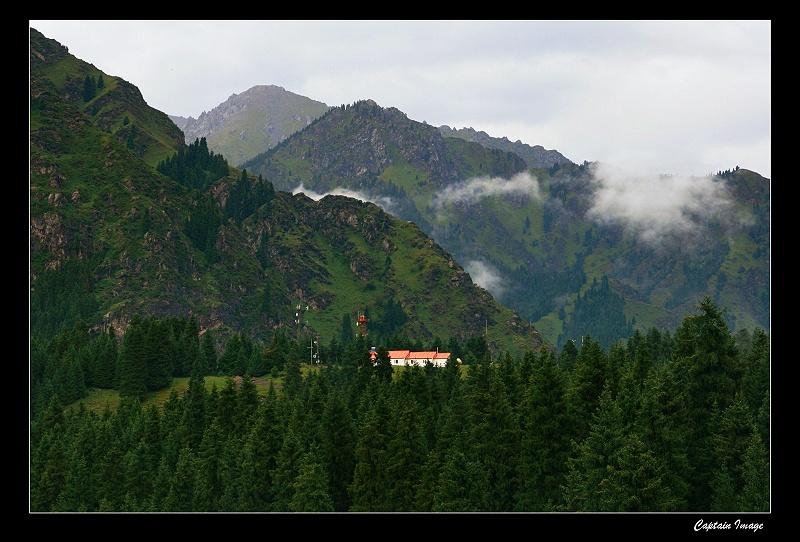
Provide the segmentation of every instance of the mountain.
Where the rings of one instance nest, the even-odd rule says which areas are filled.
[[[287,91],[281,87],[272,85],[257,85],[240,94],[234,94],[221,104],[210,111],[201,113],[198,118],[189,117],[169,116],[172,121],[184,132],[187,143],[205,137],[211,150],[226,157],[229,163],[236,166],[269,148],[273,147],[323,114],[330,108],[325,104]]]
[[[182,130],[188,143],[205,137],[210,150],[227,158],[229,162],[237,166],[272,148],[328,111],[331,107],[323,103],[288,91],[281,87],[273,85],[257,85],[240,94],[234,94],[221,104],[206,112],[202,112],[197,119],[170,115],[170,119]],[[438,128],[444,137],[454,137],[480,144],[486,148],[497,149],[518,154],[531,168],[549,168],[557,164],[571,163],[568,159],[557,151],[544,149],[541,145],[530,146],[520,141],[512,142],[505,137],[497,138],[471,128],[456,129],[443,125]]]
[[[147,106],[138,88],[123,79],[108,76],[94,66],[73,57],[66,46],[45,38],[37,30],[30,28],[30,42],[31,147],[40,146],[51,155],[63,154],[63,146],[72,143],[71,137],[81,137],[83,129],[88,129],[105,144],[109,153],[115,142],[125,147],[147,165],[152,166],[171,155],[184,143],[184,135],[166,114]],[[64,115],[66,125],[62,127],[51,125],[42,126],[36,123]],[[76,115],[75,104],[87,114]]]
[[[30,29],[30,332],[49,337],[82,321],[94,332],[112,326],[122,332],[136,316],[195,318],[201,329],[214,329],[222,339],[240,333],[266,341],[275,330],[284,330],[301,341],[317,335],[325,342],[347,331],[359,312],[369,313],[371,338],[404,337],[414,341],[487,338],[494,348],[515,353],[552,347],[532,327],[474,283],[458,262],[415,224],[394,217],[372,203],[343,196],[330,196],[317,200],[275,189],[272,181],[229,166],[224,157],[209,151],[205,139],[185,145],[182,131],[165,114],[148,106],[136,86],[69,55],[67,47]]]
[[[558,165],[572,162],[556,150],[548,150],[540,145],[529,145],[518,140],[512,143],[507,137],[492,137],[483,131],[477,131],[473,128],[467,128],[455,129],[443,124],[439,129],[443,136],[459,138],[468,141],[478,143],[487,148],[497,149],[516,154],[525,160],[529,168],[549,168]]]
[[[663,216],[642,212],[660,202],[651,199],[623,208],[626,199],[614,197],[620,180],[608,165],[588,162],[578,165],[550,153],[550,167],[532,167],[519,154],[467,140],[468,132],[459,131],[459,137],[445,137],[450,132],[411,120],[401,111],[366,100],[332,109],[277,146],[241,164],[249,172],[271,179],[276,189],[314,194],[347,193],[378,204],[401,219],[413,221],[456,259],[503,304],[515,310],[557,346],[588,333],[606,346],[638,329],[673,329],[685,316],[694,313],[698,300],[707,295],[722,307],[731,330],[769,328],[770,304],[770,182],[755,172],[733,168],[708,177],[679,179],[667,175],[652,181],[658,190],[675,190],[690,197]],[[645,179],[628,179],[627,191],[645,184]]]

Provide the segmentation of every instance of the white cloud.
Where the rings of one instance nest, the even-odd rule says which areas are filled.
[[[294,195],[302,193],[315,201],[329,195],[336,195],[349,197],[364,202],[370,202],[377,205],[386,212],[391,213],[394,203],[392,199],[388,197],[370,197],[361,192],[356,191],[344,188],[336,188],[328,192],[322,193],[318,193],[312,190],[305,188],[303,182],[290,192]]]
[[[705,175],[737,166],[771,177],[771,20],[579,21],[375,21],[319,20],[121,21],[36,20],[29,25],[67,46],[72,54],[111,75],[119,76],[138,86],[148,104],[168,114],[194,117],[257,85],[274,85],[335,107],[370,98],[383,107],[396,107],[413,120],[456,128],[471,127],[491,135],[559,151],[575,163],[597,161],[651,174]]]
[[[471,260],[464,263],[464,268],[469,274],[473,282],[487,290],[496,300],[504,294],[506,290],[502,276],[491,266],[485,262],[477,260]]]
[[[597,189],[593,205],[588,214],[589,218],[602,222],[623,222],[630,232],[639,235],[641,239],[650,243],[657,243],[667,235],[697,232],[705,219],[716,218],[728,224],[744,219],[733,214],[734,204],[724,184],[708,176],[694,177],[671,175],[656,176],[635,174],[603,164],[593,164],[593,171]]]
[[[449,186],[435,194],[431,201],[431,207],[436,208],[441,208],[449,204],[458,203],[472,203],[478,200],[496,195],[511,194],[519,194],[526,195],[536,198],[540,198],[540,187],[537,179],[528,172],[522,172],[509,179],[486,177],[477,177]]]

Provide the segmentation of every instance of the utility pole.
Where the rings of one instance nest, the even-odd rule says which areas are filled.
[[[318,356],[319,358],[319,348],[317,345],[317,354],[314,353],[314,345],[317,344],[318,346],[318,339],[312,335],[309,348],[310,350],[310,365],[315,365],[315,360],[317,360],[316,363],[319,363]]]
[[[297,335],[296,340],[299,347],[300,339],[300,333],[303,323],[303,316],[305,312],[310,307],[306,304],[304,309],[302,306],[302,302],[299,302],[295,310],[295,324],[297,325],[297,329],[296,333]]]

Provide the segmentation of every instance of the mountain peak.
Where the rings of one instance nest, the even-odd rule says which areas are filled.
[[[210,111],[204,112],[197,119],[171,116],[172,121],[184,132],[187,144],[205,137],[209,148],[226,157],[230,163],[238,166],[254,156],[273,147],[294,133],[302,129],[330,109],[326,104],[295,94],[275,85],[257,85],[239,94],[233,94],[224,102]]]

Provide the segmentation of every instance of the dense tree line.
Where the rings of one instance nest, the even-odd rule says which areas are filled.
[[[215,181],[229,174],[229,166],[226,159],[221,155],[209,150],[205,136],[190,144],[180,148],[173,156],[159,163],[156,170],[183,185],[193,189],[205,190]]]
[[[624,311],[625,300],[622,296],[612,291],[609,284],[608,277],[604,275],[599,283],[595,277],[587,291],[583,294],[578,293],[573,310],[558,341],[561,346],[568,339],[578,340],[584,334],[588,333],[606,349],[619,340],[625,337],[629,337],[633,332],[633,324],[626,319]]]
[[[216,248],[216,239],[223,221],[218,207],[210,194],[204,193],[199,193],[192,206],[189,213],[182,223],[183,229],[187,237],[197,249],[204,253],[210,264],[218,261],[218,254]]]
[[[429,366],[392,369],[385,344],[378,347],[378,363],[371,362],[367,342],[358,335],[343,346],[333,338],[321,365],[302,374],[299,361],[307,354],[285,334],[277,333],[269,346],[238,336],[217,357],[210,331],[201,334],[192,320],[146,318],[135,321],[117,346],[112,332],[91,338],[85,327],[63,332],[49,341],[31,340],[31,383],[38,385],[30,428],[30,509],[38,511],[770,511],[769,444],[769,335],[761,330],[731,335],[718,308],[706,297],[674,332],[638,332],[606,349],[588,335],[579,344],[568,340],[561,350],[494,355],[477,347],[478,337],[461,346],[466,369],[452,360],[445,368]],[[122,396],[119,408],[98,413],[79,407],[65,409],[65,398],[79,393],[82,386],[118,385]],[[190,374],[188,391],[180,397],[174,388],[163,407],[141,405],[139,391],[165,385],[167,372]],[[260,397],[249,375],[280,370],[283,385]],[[224,387],[205,389],[204,374],[230,374]],[[244,375],[238,385],[232,375]]]
[[[71,328],[80,320],[91,320],[99,309],[96,299],[92,294],[93,270],[97,264],[97,258],[80,259],[76,258],[66,258],[62,264],[53,269],[47,268],[36,278],[36,287],[31,289],[30,300],[30,327],[39,335],[49,338],[54,336],[64,327]]]
[[[511,305],[511,297],[520,315],[531,321],[536,321],[557,308],[557,300],[565,296],[570,292],[578,290],[587,280],[583,269],[583,257],[579,254],[575,263],[570,268],[563,272],[540,271],[530,267],[520,266],[512,270],[499,264],[495,264],[504,276],[509,276],[513,285],[506,294],[500,296],[501,300],[505,300],[507,305]],[[620,335],[616,338],[623,338],[627,335]]]
[[[249,177],[246,169],[241,172],[239,179],[232,185],[225,203],[224,211],[226,216],[234,220],[237,224],[241,224],[244,219],[253,214],[257,210],[275,198],[275,192],[272,183],[263,180],[260,174],[255,183]]]

